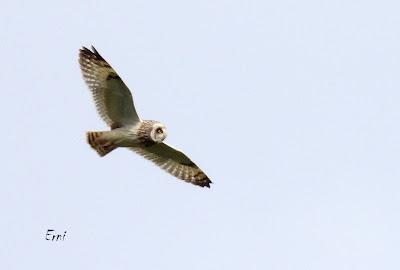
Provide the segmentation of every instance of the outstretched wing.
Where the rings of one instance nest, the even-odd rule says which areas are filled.
[[[92,51],[84,47],[80,50],[79,57],[80,66],[85,81],[92,93],[98,113],[102,118],[112,129],[126,125],[137,123],[140,119],[137,114],[134,105],[131,93],[130,91],[116,72],[96,50],[93,46]]]
[[[190,183],[203,187],[210,187],[210,183],[212,183],[205,173],[182,152],[164,143],[161,143],[148,146],[131,147],[130,149],[147,159],[151,161],[169,173],[173,175],[178,178]]]

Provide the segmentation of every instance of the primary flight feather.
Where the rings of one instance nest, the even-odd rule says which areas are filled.
[[[91,91],[96,107],[97,111],[101,117],[111,129],[110,131],[87,132],[87,140],[89,144],[100,156],[104,156],[113,150],[119,147],[127,147],[155,164],[176,177],[190,183],[203,187],[210,187],[210,183],[212,183],[205,173],[182,152],[170,146],[163,142],[167,135],[165,126],[161,122],[150,120],[141,120],[138,115],[135,108],[131,92],[116,72],[98,52],[93,46],[91,51],[83,46],[79,53],[79,61],[81,70],[85,81]]]

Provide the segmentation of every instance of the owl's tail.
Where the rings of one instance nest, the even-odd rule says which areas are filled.
[[[100,156],[104,156],[116,148],[118,147],[113,144],[114,143],[104,138],[102,138],[105,133],[107,133],[107,131],[99,132],[101,131],[97,132],[88,132],[86,133],[87,137],[87,141],[90,146],[95,150],[97,151],[97,152]]]

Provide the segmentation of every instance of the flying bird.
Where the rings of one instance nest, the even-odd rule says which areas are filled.
[[[92,131],[86,133],[88,144],[101,156],[105,156],[116,148],[123,147],[128,148],[147,159],[174,176],[185,181],[201,187],[210,187],[211,182],[207,175],[181,151],[163,142],[167,136],[166,126],[158,121],[150,120],[141,120],[136,111],[131,92],[117,73],[97,51],[92,45],[92,51],[83,46],[79,53],[79,62],[83,77],[92,94],[96,107],[98,113],[110,128],[112,130],[106,131]]]

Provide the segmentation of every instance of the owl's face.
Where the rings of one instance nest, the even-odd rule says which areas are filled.
[[[150,133],[150,137],[153,141],[157,143],[161,143],[167,136],[167,134],[166,129],[164,125],[158,122],[153,125],[151,130]]]

